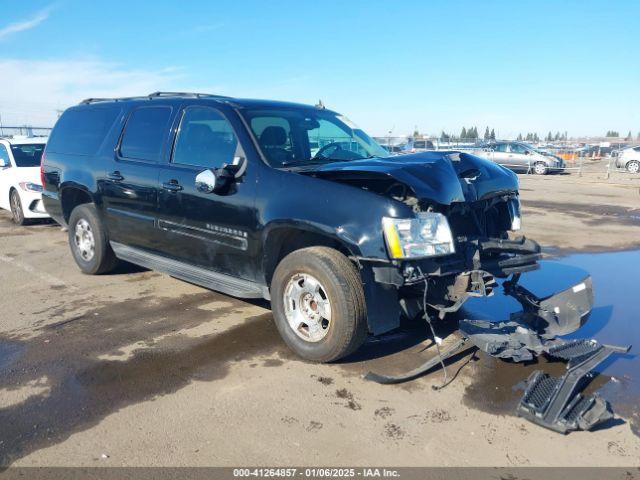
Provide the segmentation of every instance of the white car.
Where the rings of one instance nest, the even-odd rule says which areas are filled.
[[[616,159],[616,166],[619,168],[624,168],[630,173],[640,173],[640,145],[639,146],[627,148],[621,151]]]
[[[40,176],[40,163],[47,139],[42,137],[16,137],[12,138],[0,138],[0,208],[11,211],[13,220],[16,224],[23,225],[30,219],[49,218],[44,208],[41,197],[42,187]]]

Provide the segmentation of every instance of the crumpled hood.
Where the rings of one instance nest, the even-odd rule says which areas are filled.
[[[337,162],[321,165],[302,172],[329,180],[379,178],[383,176],[390,177],[410,187],[419,199],[432,201],[445,206],[455,202],[471,202],[518,190],[517,176],[511,171],[488,160],[464,152],[428,152],[395,156],[384,158],[376,158],[345,162]]]

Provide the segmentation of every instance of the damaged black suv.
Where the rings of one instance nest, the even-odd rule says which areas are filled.
[[[96,274],[111,272],[119,258],[211,289],[242,298],[270,299],[277,327],[287,344],[304,359],[324,362],[336,360],[356,350],[369,334],[378,335],[399,327],[401,318],[417,319],[429,308],[444,314],[458,310],[467,297],[489,295],[497,277],[535,269],[541,248],[534,242],[521,238],[509,239],[508,232],[521,228],[517,175],[496,164],[462,152],[431,152],[392,156],[346,118],[323,107],[271,101],[238,99],[213,95],[158,92],[141,98],[89,99],[65,111],[53,130],[42,161],[43,201],[48,213],[61,224],[67,224],[72,254],[83,273]]]

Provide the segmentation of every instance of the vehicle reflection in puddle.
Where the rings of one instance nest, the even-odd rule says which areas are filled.
[[[611,402],[616,413],[630,420],[636,434],[640,426],[640,384],[638,380],[640,368],[634,349],[640,348],[640,320],[637,315],[638,287],[635,278],[637,267],[640,263],[640,250],[608,253],[590,254],[575,254],[541,262],[541,269],[523,275],[519,283],[541,297],[550,295],[579,282],[589,275],[593,277],[594,307],[584,325],[575,332],[562,338],[594,338],[604,344],[633,345],[631,352],[624,355],[616,354],[599,366],[597,371],[603,375],[596,378],[587,391],[599,388],[599,393]],[[482,355],[482,359],[475,367],[475,381],[467,390],[465,400],[469,405],[497,413],[512,413],[522,393],[513,388],[517,383],[525,380],[533,370],[541,369],[555,376],[563,375],[565,368],[564,362],[550,362],[540,356],[539,363],[519,364],[509,363]],[[471,299],[465,306],[463,315],[473,319],[500,320],[508,319],[510,314],[520,310],[520,304],[510,297],[504,295],[497,288],[492,298]]]

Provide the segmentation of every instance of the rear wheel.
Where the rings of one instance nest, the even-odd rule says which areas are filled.
[[[636,160],[631,160],[633,161],[628,162],[626,166],[626,168],[629,173],[636,174],[640,172],[640,162]]]
[[[546,164],[543,162],[536,162],[533,166],[533,172],[538,175],[544,175],[546,174],[548,169],[547,168]]]
[[[83,204],[74,208],[70,217],[68,231],[70,248],[77,264],[83,273],[95,275],[109,272],[115,268],[118,261],[109,244],[107,234],[99,219],[94,204]]]
[[[25,225],[27,222],[25,218],[20,197],[16,189],[12,189],[10,196],[10,207],[12,215],[12,220],[15,224],[20,225]]]
[[[353,352],[361,346],[367,337],[366,314],[364,294],[359,274],[353,264],[337,250],[325,247],[310,247],[295,251],[284,258],[277,267],[272,280],[271,289],[272,306],[276,324],[281,335],[289,347],[302,358],[317,362],[328,362],[337,360]]]

